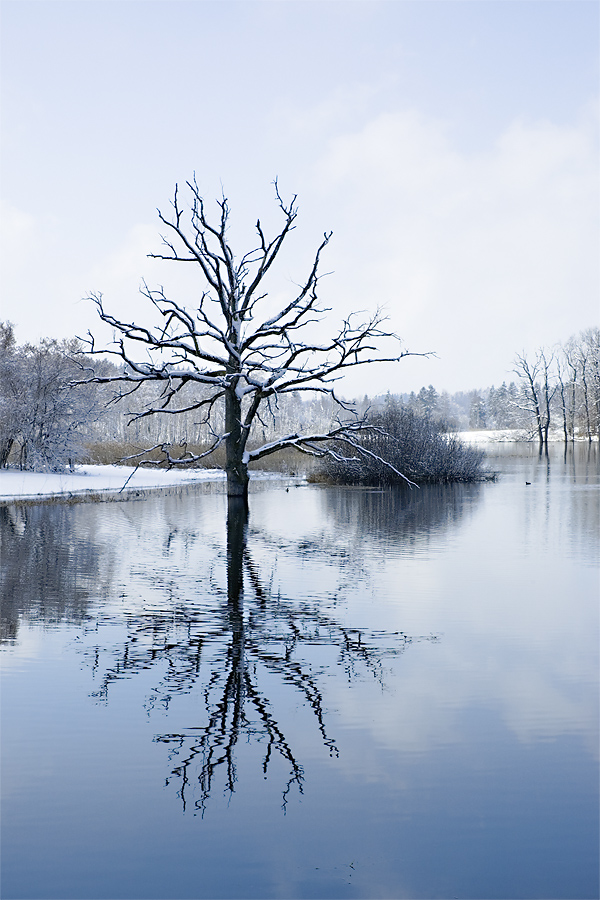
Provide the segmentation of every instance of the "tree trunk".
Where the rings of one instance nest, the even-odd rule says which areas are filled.
[[[230,673],[228,679],[228,688],[224,710],[230,720],[232,740],[243,723],[243,715],[246,679],[245,648],[245,632],[243,606],[243,568],[248,516],[247,504],[242,497],[230,495],[228,499],[227,532],[227,576],[228,598],[228,616],[231,629],[231,649],[229,657]]]
[[[3,468],[7,466],[11,450],[14,443],[14,438],[8,437],[0,441],[0,468]]]
[[[241,423],[241,401],[235,392],[235,388],[228,388],[226,392],[226,420],[225,425],[228,436],[226,440],[226,460],[227,492],[229,497],[241,497],[247,505],[248,502],[248,466],[244,459],[244,454],[246,442],[246,432]]]
[[[541,413],[538,402],[536,397],[535,406],[536,424],[540,449],[540,453],[544,445],[544,434],[543,430],[541,417]]]
[[[235,611],[241,602],[243,590],[243,567],[248,519],[248,510],[241,497],[237,496],[229,496],[228,501],[227,528],[227,573],[228,601],[231,609]]]
[[[586,426],[587,430],[588,442],[592,443],[592,434],[588,388],[587,375],[586,371],[587,359],[582,360],[581,378],[583,389],[584,405]]]

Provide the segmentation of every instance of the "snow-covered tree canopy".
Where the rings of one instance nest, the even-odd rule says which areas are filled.
[[[99,413],[95,390],[80,386],[73,388],[70,383],[80,374],[84,364],[80,344],[74,340],[58,341],[47,338],[36,344],[17,345],[11,323],[0,322],[0,467],[6,467],[11,457],[24,469],[59,470],[81,453],[89,424]]]
[[[369,425],[357,416],[350,418],[353,409],[335,396],[335,383],[347,370],[377,362],[395,362],[410,354],[400,348],[399,338],[385,328],[385,319],[380,309],[370,314],[350,313],[329,339],[314,340],[315,326],[328,310],[321,305],[318,295],[320,258],[332,235],[326,232],[315,254],[307,279],[273,312],[264,282],[297,218],[296,196],[287,205],[282,199],[275,181],[275,195],[284,224],[272,239],[267,237],[259,219],[256,224],[257,246],[239,258],[232,251],[227,234],[230,210],[225,196],[218,203],[219,213],[215,224],[210,221],[195,178],[186,184],[190,197],[189,210],[183,209],[176,186],[170,218],[158,214],[167,231],[162,237],[164,252],[149,254],[152,258],[196,265],[202,288],[192,309],[165,294],[164,288],[150,289],[144,281],[141,291],[162,318],[162,324],[148,327],[118,319],[106,310],[101,293],[91,294],[103,322],[111,326],[118,336],[109,351],[122,360],[122,372],[116,375],[92,375],[96,382],[129,382],[128,395],[150,381],[162,382],[163,388],[158,402],[138,412],[139,416],[197,410],[213,428],[214,440],[206,455],[225,443],[229,495],[247,496],[248,464],[289,446],[313,455],[330,454],[332,441],[342,448],[341,453],[364,455],[359,436]],[[327,432],[285,434],[256,448],[247,444],[254,421],[275,408],[278,397],[294,391],[319,392],[332,396],[344,418]],[[209,386],[184,406],[176,401],[189,384]],[[223,399],[225,411],[222,427],[215,427],[211,413]],[[146,359],[140,363],[133,349],[141,344]],[[380,352],[382,342],[392,343],[391,353]],[[91,334],[91,352],[107,352],[97,348]],[[177,461],[164,447],[170,464]],[[187,453],[187,461],[201,458]]]

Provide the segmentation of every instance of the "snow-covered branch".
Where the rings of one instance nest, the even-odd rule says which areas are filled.
[[[348,407],[334,394],[334,386],[347,371],[379,362],[395,363],[412,353],[400,346],[399,338],[385,327],[385,318],[380,308],[370,314],[349,314],[329,339],[315,342],[305,337],[330,311],[319,302],[320,261],[332,235],[326,231],[314,255],[307,277],[297,286],[291,299],[266,315],[267,279],[284,243],[294,229],[297,216],[296,196],[286,204],[275,181],[275,196],[283,221],[280,231],[268,238],[259,219],[255,224],[258,246],[236,259],[228,239],[230,208],[224,195],[217,203],[219,213],[214,223],[210,220],[195,177],[186,185],[189,195],[189,211],[186,216],[176,187],[170,216],[158,215],[168,234],[162,238],[165,252],[149,255],[163,260],[197,263],[201,284],[194,307],[185,306],[165,294],[163,287],[152,291],[144,282],[140,291],[163,320],[161,325],[129,323],[106,311],[101,293],[91,294],[101,320],[112,328],[117,336],[112,346],[98,350],[91,336],[90,353],[106,353],[118,358],[122,368],[116,372],[91,376],[97,383],[120,382],[159,382],[165,385],[159,399],[137,414],[141,417],[204,408],[211,412],[216,398],[224,400],[225,422],[218,444],[225,442],[229,493],[246,495],[249,461],[294,445],[303,452],[326,454],[333,452],[326,444],[335,441],[361,454],[368,452],[355,442],[356,423],[343,425],[327,434],[290,435],[258,450],[246,451],[254,420],[260,422],[261,406],[277,401],[277,397],[297,390],[326,394],[344,410]],[[213,399],[204,396],[181,407],[179,400],[182,390],[191,384],[210,389]],[[147,357],[141,362],[133,348],[143,346]],[[387,353],[382,346],[392,343]]]
[[[370,432],[382,433],[382,429],[369,424],[364,420],[356,422],[344,423],[326,433],[304,434],[296,433],[284,436],[251,451],[246,451],[246,458],[247,462],[257,461],[269,455],[287,448],[293,448],[303,453],[320,458],[330,457],[342,462],[353,462],[363,458],[372,459],[395,473],[402,480],[413,487],[419,487],[412,481],[381,456],[361,444],[354,436]],[[359,456],[350,456],[340,452],[328,445],[333,443],[352,448]]]

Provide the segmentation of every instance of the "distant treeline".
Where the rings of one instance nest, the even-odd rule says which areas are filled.
[[[418,393],[402,394],[398,397],[408,409],[435,419],[450,431],[472,429],[519,429],[525,437],[538,438],[544,444],[551,429],[561,433],[565,441],[581,438],[593,439],[600,436],[600,328],[594,327],[581,332],[564,343],[553,348],[539,348],[531,358],[524,353],[516,354],[513,370],[517,380],[483,389],[455,393],[437,392],[433,386],[423,387]]]
[[[194,408],[206,395],[206,389],[191,382],[181,386],[176,399],[181,411],[148,415],[160,402],[161,386],[145,380],[132,390],[128,383],[120,393],[113,384],[86,383],[92,373],[109,375],[119,371],[110,361],[87,355],[77,340],[61,341],[46,339],[37,344],[17,345],[11,323],[0,323],[0,466],[18,465],[23,468],[56,469],[81,461],[112,462],[162,444],[199,450],[212,444],[213,426],[223,415],[221,400],[212,405],[208,419],[200,408]],[[416,393],[404,393],[393,384],[386,395],[354,401],[357,413],[378,421],[393,400],[394,421],[414,428],[418,418],[435,424],[436,431],[449,433],[471,429],[518,429],[524,437],[546,441],[550,430],[559,430],[565,441],[581,438],[592,439],[600,436],[600,328],[589,328],[553,350],[540,349],[533,358],[518,354],[514,364],[515,380],[488,388],[450,394],[428,385]],[[266,414],[254,423],[249,445],[305,429],[328,431],[343,412],[327,394],[305,395],[295,392],[271,402]],[[220,465],[219,456],[207,458],[207,465]],[[402,409],[414,415],[402,418]]]

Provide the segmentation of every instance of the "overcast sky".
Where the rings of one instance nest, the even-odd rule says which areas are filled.
[[[324,230],[333,230],[320,289],[333,321],[349,310],[385,306],[391,325],[411,351],[435,351],[436,359],[407,359],[393,367],[374,368],[348,383],[345,394],[414,391],[432,382],[439,390],[466,390],[510,380],[514,353],[561,341],[599,321],[598,211],[598,85],[599,3],[574,0],[344,2],[149,0],[2,1],[2,180],[3,288],[0,317],[15,322],[19,342],[98,331],[96,315],[85,294],[102,291],[108,311],[142,322],[149,314],[137,291],[144,276],[152,286],[163,283],[191,303],[200,284],[145,256],[160,247],[157,206],[167,213],[174,186],[195,175],[210,203],[223,189],[232,207],[232,239],[240,256],[253,245],[252,228],[257,216],[274,228],[278,223],[271,182],[277,176],[283,197],[298,194],[300,215],[273,289],[278,295],[303,279]]]

